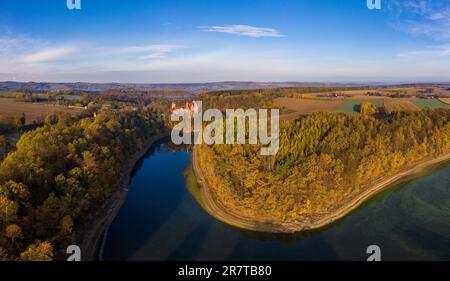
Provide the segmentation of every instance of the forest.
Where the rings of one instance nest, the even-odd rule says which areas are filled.
[[[218,201],[225,207],[233,210],[245,217],[278,222],[308,221],[322,216],[330,212],[372,185],[376,181],[393,175],[405,169],[414,167],[418,163],[450,152],[450,110],[440,109],[429,109],[415,112],[394,112],[382,119],[377,119],[369,114],[351,114],[318,112],[295,120],[280,123],[280,149],[275,156],[260,156],[258,145],[202,145],[198,147],[199,163],[209,186]],[[365,105],[365,110],[370,114],[373,109]]]
[[[4,157],[0,164],[0,260],[53,260],[65,256],[66,247],[79,240],[81,234],[79,231],[88,217],[104,202],[117,187],[117,176],[129,156],[142,149],[146,140],[164,130],[164,122],[154,110],[145,108],[138,111],[114,110],[104,110],[90,118],[77,118],[68,114],[62,114],[46,118],[45,123],[42,127],[22,134],[16,144],[15,149],[6,155],[3,153],[5,144],[4,137],[0,137],[0,158]]]

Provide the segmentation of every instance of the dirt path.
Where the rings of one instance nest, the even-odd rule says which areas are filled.
[[[91,221],[87,224],[86,228],[83,232],[82,241],[79,245],[82,253],[82,260],[85,261],[100,260],[102,255],[104,243],[106,239],[106,235],[110,226],[124,202],[126,198],[131,174],[137,162],[144,156],[154,143],[170,135],[169,133],[162,133],[151,138],[146,142],[143,149],[130,157],[128,163],[123,167],[122,171],[119,175],[119,181],[117,189],[105,203],[98,210]]]
[[[288,223],[255,219],[243,217],[237,212],[232,210],[226,209],[221,203],[217,201],[213,193],[207,185],[198,158],[198,148],[194,147],[192,164],[196,177],[201,188],[202,206],[210,215],[223,222],[236,227],[256,231],[278,233],[291,233],[306,230],[320,228],[333,222],[345,216],[379,192],[406,177],[417,174],[426,169],[437,165],[450,159],[450,153],[445,154],[437,158],[426,161],[419,164],[408,170],[406,170],[386,179],[381,180],[357,196],[352,198],[333,211],[321,217],[311,221],[307,221]]]

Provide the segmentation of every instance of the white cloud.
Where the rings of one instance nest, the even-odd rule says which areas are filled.
[[[71,47],[63,47],[61,48],[56,48],[39,51],[29,54],[26,55],[21,58],[20,59],[21,62],[26,63],[37,63],[48,62],[67,59],[69,58],[69,56],[77,51],[77,48]]]
[[[246,25],[224,25],[220,26],[203,26],[199,28],[205,31],[211,32],[215,32],[231,34],[243,36],[259,38],[262,37],[285,37],[285,35],[281,34],[275,29],[271,28],[267,28],[257,27]]]

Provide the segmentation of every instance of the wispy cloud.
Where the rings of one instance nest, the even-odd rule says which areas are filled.
[[[128,54],[137,55],[139,58],[144,59],[149,59],[162,58],[167,57],[167,55],[179,49],[183,48],[183,46],[175,45],[154,44],[154,45],[137,46],[133,46],[125,47],[117,51],[124,54]]]
[[[71,73],[94,73],[100,71],[118,71],[130,64],[130,68],[140,68],[154,61],[158,61],[170,58],[172,54],[185,47],[180,45],[166,44],[145,44],[139,45],[135,44],[121,45],[101,45],[90,42],[55,42],[17,35],[15,36],[0,36],[0,80],[10,79],[14,80],[19,79],[33,80],[43,76],[60,75],[66,75],[70,76]]]
[[[68,59],[71,54],[75,53],[78,49],[74,47],[63,47],[61,48],[56,48],[39,51],[34,53],[28,54],[19,59],[21,60],[20,61],[24,63],[36,63],[49,62],[61,60]]]
[[[0,36],[0,55],[3,53],[15,52],[16,53],[29,49],[30,46],[34,46],[36,47],[41,46],[45,43],[41,40],[39,40],[31,38],[24,36]]]
[[[424,36],[439,40],[446,40],[450,39],[450,1],[430,0],[392,0],[388,2],[389,10],[397,15],[395,25],[397,28],[415,36]]]
[[[223,25],[219,26],[202,26],[198,28],[208,32],[215,32],[231,34],[237,35],[257,38],[264,37],[285,37],[285,35],[279,33],[276,29],[272,28],[268,28],[258,27],[247,25]]]
[[[399,57],[406,58],[418,58],[422,57],[423,58],[442,57],[446,57],[450,56],[450,45],[439,45],[437,46],[430,46],[423,50],[418,50],[405,52],[398,54]]]

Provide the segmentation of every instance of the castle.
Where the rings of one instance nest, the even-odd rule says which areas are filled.
[[[173,101],[171,108],[171,113],[179,114],[183,114],[186,112],[192,117],[199,112],[199,107],[196,101],[192,101],[194,102],[186,102],[185,107],[177,107],[175,103]]]

